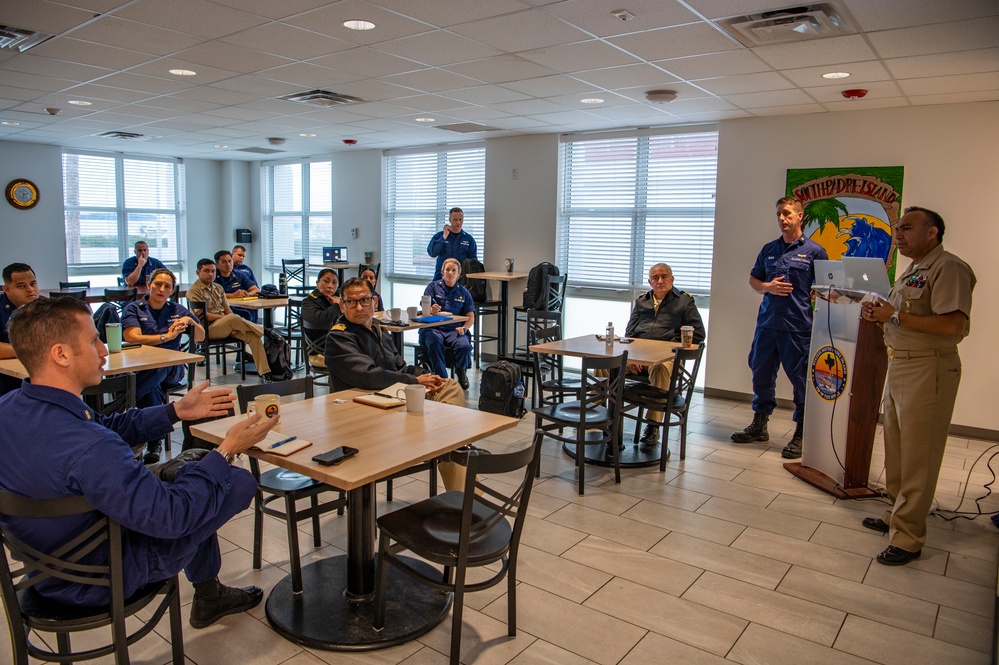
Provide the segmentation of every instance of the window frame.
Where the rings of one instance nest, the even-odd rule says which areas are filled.
[[[263,268],[274,273],[282,272],[281,259],[305,259],[307,272],[316,272],[314,268],[310,269],[311,259],[315,258],[321,260],[321,247],[326,245],[317,245],[320,249],[318,253],[311,252],[313,241],[309,238],[313,217],[327,217],[329,221],[329,246],[333,246],[334,212],[333,180],[335,176],[331,156],[316,156],[311,158],[279,160],[261,163],[260,173],[261,183],[261,226],[263,245]],[[274,210],[275,199],[274,191],[275,167],[301,165],[301,210]],[[301,227],[301,251],[298,256],[286,256],[279,258],[274,257],[274,216],[281,217],[298,217]],[[330,172],[330,189],[329,194],[330,208],[326,210],[312,210],[312,193],[313,187],[312,164],[329,164]]]

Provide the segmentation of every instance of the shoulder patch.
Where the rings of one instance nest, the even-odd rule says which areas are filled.
[[[331,331],[342,331],[346,330],[346,328],[345,324],[340,323],[336,323],[331,329]]]

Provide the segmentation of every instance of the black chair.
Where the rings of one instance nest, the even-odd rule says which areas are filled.
[[[188,309],[203,322],[205,330],[205,339],[199,342],[194,340],[192,335],[190,342],[192,353],[204,355],[205,379],[210,381],[211,365],[211,353],[214,348],[216,364],[221,362],[222,374],[227,374],[227,351],[232,350],[239,353],[241,360],[240,364],[241,380],[246,381],[246,359],[248,355],[243,341],[231,336],[217,339],[210,339],[206,313],[206,306],[204,302],[188,300]]]
[[[545,287],[546,299],[543,311],[559,313],[559,323],[563,322],[561,316],[563,311],[567,284],[567,272],[566,274],[545,276]],[[517,340],[518,336],[518,328],[520,323],[527,323],[529,328],[529,309],[522,306],[514,306],[513,355],[525,357],[529,355],[525,346],[518,346]]]
[[[59,281],[59,288],[62,290],[87,289],[91,288],[91,283],[88,279],[87,281]]]
[[[120,316],[127,303],[137,300],[137,288],[131,287],[132,288],[114,289],[105,289],[104,301],[114,306]]]
[[[584,495],[585,450],[587,445],[606,445],[614,462],[615,483],[620,483],[620,467],[621,409],[627,359],[627,351],[620,355],[611,357],[584,357],[582,361],[582,383],[576,399],[558,404],[532,409],[536,416],[537,428],[556,441],[575,446],[575,453],[578,471],[578,494]],[[574,428],[574,435],[570,437],[563,434],[564,428]],[[597,376],[597,370],[607,371],[608,376]]]
[[[533,390],[535,382],[535,361],[534,354],[528,350],[533,341],[541,338],[541,331],[557,327],[560,331],[562,316],[561,311],[549,310],[527,310],[526,322],[527,326],[527,344],[519,349],[514,349],[513,353],[502,358],[519,366],[525,381],[525,385]],[[532,405],[536,404],[536,397],[532,394]]]
[[[453,593],[450,663],[456,665],[460,662],[460,647],[464,593],[491,588],[507,577],[508,636],[516,637],[516,570],[519,545],[540,453],[543,433],[537,432],[530,446],[516,452],[485,454],[475,449],[469,452],[464,490],[448,492],[390,513],[377,519],[380,532],[375,627],[381,629],[386,622],[386,599],[393,592],[388,586],[388,565],[396,566],[410,577],[435,589]],[[483,482],[483,476],[512,473],[521,469],[523,474],[517,487],[511,493],[505,493]],[[444,567],[440,578],[431,577],[409,565],[413,559],[398,556],[405,549],[425,560]],[[500,564],[495,574],[480,582],[465,582],[468,567],[481,567],[496,563]],[[387,619],[393,620],[390,610]]]
[[[106,416],[122,412],[135,407],[135,373],[124,374],[104,377],[99,385],[84,388],[81,394],[83,401],[100,415]],[[132,447],[136,459],[141,459],[146,443],[141,443]]]
[[[311,291],[307,285],[306,264],[306,259],[282,259],[282,271],[285,275],[286,287],[289,294],[302,295],[306,295]]]
[[[66,663],[114,655],[115,664],[129,664],[128,647],[152,632],[167,610],[170,615],[170,636],[173,665],[184,665],[185,661],[177,576],[144,586],[128,598],[124,597],[122,534],[120,525],[106,516],[100,515],[94,524],[54,552],[41,552],[23,542],[5,528],[0,528],[0,589],[8,621],[15,665],[28,665],[29,658]],[[83,497],[36,500],[0,492],[0,515],[21,520],[48,520],[95,511]],[[110,600],[106,607],[90,607],[62,604],[38,594],[36,584],[49,579],[88,584],[107,588]],[[102,643],[91,648],[73,652],[70,634],[101,629],[110,626],[110,644],[102,635]],[[44,641],[31,641],[31,632],[54,633],[57,651],[53,652]],[[107,550],[109,560],[102,564],[94,563],[92,554],[95,549]],[[126,624],[127,616],[142,623],[129,634]],[[150,611],[145,609],[161,594],[162,598]]]
[[[119,276],[115,279],[117,279],[117,284],[119,288],[124,288],[128,286],[128,285],[124,278],[120,276]]]
[[[359,265],[358,277],[362,276],[365,270],[371,269],[375,272],[376,284],[380,274],[380,262],[373,264],[363,264],[363,263]]]
[[[581,379],[567,378],[564,371],[563,355],[533,352],[534,365],[533,376],[532,407],[553,406],[565,401],[566,396],[578,395],[581,385]],[[529,345],[543,344],[562,340],[560,325],[557,324],[551,327],[529,330]]]
[[[77,299],[86,302],[87,293],[87,289],[59,291],[50,291],[49,296],[53,298],[64,297],[68,297]]]
[[[624,388],[622,415],[636,420],[634,440],[639,440],[639,431],[643,423],[657,425],[661,424],[648,418],[647,410],[663,412],[661,447],[660,471],[665,471],[665,464],[669,456],[668,441],[670,427],[680,427],[680,461],[685,459],[687,420],[690,405],[697,375],[706,344],[702,344],[696,347],[676,349],[668,391],[664,391],[647,383],[631,383]],[[637,414],[628,413],[637,409]]]
[[[329,379],[330,372],[328,368],[315,366],[309,360],[310,356],[325,354],[326,335],[328,331],[327,326],[314,323],[299,317],[300,334],[304,347],[306,376],[316,374],[315,385],[330,386]],[[322,377],[325,377],[325,382],[319,382]]]
[[[258,460],[250,456],[249,463],[251,472],[257,481],[257,490],[254,502],[254,524],[253,569],[260,569],[263,527],[263,516],[268,515],[283,520],[286,524],[288,537],[293,590],[296,594],[302,591],[301,564],[298,537],[298,522],[305,520],[312,520],[314,547],[321,548],[320,516],[335,510],[342,515],[347,503],[344,492],[306,476],[281,468],[275,468],[261,473]],[[308,376],[300,379],[257,385],[237,385],[236,391],[240,408],[245,414],[248,402],[263,394],[276,394],[281,396],[302,395],[308,400],[314,397],[313,378]],[[319,503],[319,495],[325,492],[337,492],[337,498],[323,503]],[[296,500],[309,499],[310,507],[304,510],[297,510]],[[277,509],[269,505],[279,499],[283,499],[284,509]]]

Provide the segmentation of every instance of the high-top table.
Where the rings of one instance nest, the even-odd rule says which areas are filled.
[[[437,327],[457,323],[462,323],[468,320],[468,316],[454,315],[447,315],[452,317],[448,320],[432,322],[420,322],[406,319],[404,323],[391,323],[387,321],[387,314],[383,312],[375,314],[382,328],[392,333],[396,347],[400,355],[403,355],[404,347],[403,333],[410,330],[416,330]],[[384,316],[377,316],[381,314]]]
[[[336,270],[338,275],[338,283],[341,287],[344,283],[344,270],[350,268],[359,267],[360,264],[355,262],[354,263],[346,261],[338,261],[336,262],[310,263],[309,266],[313,268],[330,268]]]
[[[86,289],[86,294],[85,299],[88,304],[95,304],[105,302],[105,289],[118,290],[128,289],[133,287],[121,286],[109,286],[107,287],[91,287]],[[186,297],[186,293],[191,284],[185,283],[178,283],[177,288],[171,298],[173,300],[177,300],[182,297]],[[39,289],[43,293],[47,293],[51,296],[52,293],[62,294],[79,291],[84,289],[74,289]],[[137,299],[141,299],[149,293],[148,286],[137,286]]]
[[[496,281],[500,282],[500,306],[498,318],[497,343],[498,358],[506,355],[507,330],[509,307],[509,282],[529,277],[527,272],[486,271],[477,273],[468,273],[465,277],[469,279],[480,279]]]
[[[228,301],[231,307],[263,311],[262,324],[265,330],[273,329],[273,311],[277,308],[289,306],[289,297],[277,298],[260,298],[256,296],[250,296],[242,298],[229,298]]]
[[[276,585],[266,601],[266,615],[275,630],[296,643],[325,650],[356,651],[384,648],[404,643],[426,633],[444,619],[450,610],[451,597],[416,582],[403,573],[390,572],[389,591],[394,620],[378,633],[372,627],[375,585],[375,482],[422,461],[430,460],[519,423],[516,419],[426,400],[423,414],[407,414],[405,407],[385,410],[352,402],[352,398],[370,392],[348,390],[281,405],[279,432],[311,441],[313,445],[284,458],[257,451],[249,453],[261,460],[300,473],[348,492],[348,553],[309,564],[302,569],[303,593],[294,595],[290,574]],[[227,429],[243,415],[192,426],[193,434],[215,444],[221,443]],[[320,466],[310,458],[343,444],[360,449],[358,454],[335,466]]]
[[[673,356],[675,349],[680,347],[681,343],[646,339],[632,338],[630,343],[615,342],[609,345],[595,335],[587,335],[578,337],[529,346],[529,351],[550,354],[577,357],[609,357],[620,355],[624,350],[628,352],[628,363],[648,367],[666,360]],[[661,442],[651,445],[638,445],[634,441],[632,445],[626,445],[620,452],[620,467],[642,467],[658,465],[662,454]],[[586,461],[601,466],[614,466],[614,460],[608,454],[607,446],[587,446],[585,454]],[[571,457],[575,458],[577,447],[563,444],[563,451]]]

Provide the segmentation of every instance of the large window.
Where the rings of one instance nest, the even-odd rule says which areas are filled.
[[[178,271],[184,259],[184,167],[180,160],[148,158],[116,154],[65,152],[63,156],[64,203],[69,275],[75,277],[109,276],[119,274],[122,262],[133,254],[133,244],[142,239],[148,243],[151,255]]]
[[[718,135],[716,131],[690,131],[685,133],[563,138],[560,159],[560,209],[557,240],[558,264],[567,271],[571,285],[579,287],[646,290],[648,269],[657,262],[669,263],[675,275],[678,288],[705,296],[710,291]]]
[[[430,151],[388,151],[383,160],[384,207],[383,220],[383,270],[389,277],[428,280],[433,276],[436,259],[427,255],[427,247],[433,235],[443,227],[450,208],[461,207],[464,213],[463,229],[474,237],[477,243],[479,260],[484,256],[485,146],[481,145],[466,146]]]
[[[267,269],[280,273],[282,259],[306,259],[306,264],[322,262],[322,247],[332,245],[332,161],[307,161],[303,162],[267,164],[261,169],[263,205],[264,264]]]

